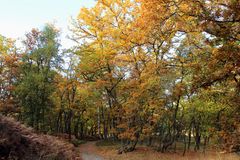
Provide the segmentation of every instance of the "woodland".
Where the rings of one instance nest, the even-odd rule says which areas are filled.
[[[3,123],[7,117],[11,117],[31,128],[38,134],[45,134],[57,137],[63,137],[75,145],[84,141],[112,141],[119,144],[115,154],[124,154],[135,151],[138,145],[144,145],[161,153],[180,152],[184,155],[191,151],[204,152],[212,148],[227,152],[240,152],[240,0],[98,0],[95,6],[81,9],[77,17],[74,17],[70,26],[71,33],[68,37],[76,44],[70,48],[63,48],[60,39],[61,31],[52,24],[47,24],[42,29],[35,28],[26,33],[21,46],[17,45],[15,40],[8,37],[0,36],[0,116],[0,149],[6,149],[5,142],[1,138],[11,134],[4,134]]]

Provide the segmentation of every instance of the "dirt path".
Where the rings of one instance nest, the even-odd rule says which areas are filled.
[[[87,142],[87,143],[80,145],[79,149],[81,156],[83,160],[103,160],[105,159],[101,156],[97,154],[97,151],[96,142]]]

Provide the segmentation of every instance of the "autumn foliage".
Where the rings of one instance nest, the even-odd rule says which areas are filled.
[[[200,0],[98,0],[93,8],[82,8],[78,16],[71,24],[71,38],[75,43],[74,47],[67,50],[61,50],[59,39],[59,31],[52,25],[48,25],[42,30],[34,29],[26,35],[24,42],[24,49],[20,51],[15,48],[13,42],[2,37],[0,45],[0,72],[1,76],[0,83],[0,109],[4,114],[14,116],[40,131],[47,133],[60,133],[67,134],[70,140],[73,134],[77,139],[113,139],[122,143],[119,153],[133,151],[139,142],[153,147],[162,152],[178,149],[178,145],[182,146],[183,154],[188,150],[205,150],[208,145],[217,146],[222,149],[231,152],[239,151],[240,97],[240,2],[236,0],[216,0],[210,1]]]

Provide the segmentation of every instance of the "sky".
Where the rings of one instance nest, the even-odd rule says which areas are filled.
[[[69,47],[73,44],[70,39],[65,38],[68,33],[68,25],[69,27],[71,17],[75,18],[79,12],[81,7],[92,7],[96,3],[95,0],[0,0],[0,34],[4,36],[9,38],[20,39],[24,37],[25,33],[31,31],[32,28],[39,28],[43,27],[47,23],[54,23],[56,27],[60,29],[62,33],[61,35],[61,39],[63,47]]]

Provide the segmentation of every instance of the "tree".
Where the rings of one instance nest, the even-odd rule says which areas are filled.
[[[127,27],[131,21],[132,15],[130,9],[134,3],[128,1],[124,2],[118,1],[98,1],[97,5],[94,8],[90,9],[83,8],[80,13],[78,18],[74,25],[73,30],[75,41],[83,40],[87,41],[80,49],[77,53],[80,57],[79,74],[83,80],[95,88],[101,95],[101,104],[105,107],[101,109],[103,113],[101,117],[103,118],[102,122],[104,127],[103,132],[104,138],[107,138],[111,134],[116,137],[116,127],[119,120],[119,113],[121,106],[118,95],[117,88],[124,78],[124,66],[120,63],[117,62],[120,55],[125,53],[128,46],[125,45],[124,37],[126,37]],[[111,128],[111,133],[108,132]]]
[[[234,121],[230,130],[234,128],[236,132],[238,127],[234,124],[240,124],[237,118],[239,114],[239,108],[236,103],[239,99],[239,61],[239,5],[239,1],[210,1],[212,2],[204,1],[170,1],[154,0],[150,1],[140,0],[141,6],[142,8],[140,14],[142,15],[139,19],[139,23],[146,22],[146,21],[151,22],[146,25],[142,25],[141,28],[148,31],[147,34],[154,33],[155,29],[168,27],[171,33],[181,32],[185,34],[188,45],[196,48],[191,51],[191,56],[194,58],[187,64],[193,72],[192,87],[192,93],[197,94],[196,89],[203,88],[214,89],[220,85],[221,86],[219,92],[232,97],[228,102],[234,111],[233,116],[235,118],[228,118]],[[227,128],[222,128],[223,132],[229,132]],[[224,86],[228,85],[227,90]],[[223,99],[228,99],[227,96]],[[160,12],[164,14],[157,14]],[[231,88],[232,91],[228,90]]]
[[[16,112],[18,112],[17,104],[18,102],[17,98],[14,93],[15,91],[15,85],[19,78],[19,69],[21,64],[20,60],[21,56],[18,52],[17,48],[15,47],[15,43],[13,40],[0,36],[0,76],[1,74],[0,83],[0,110],[5,114],[12,114]]]
[[[21,79],[18,83],[17,88],[17,94],[20,98],[21,102],[21,106],[23,106],[23,119],[27,121],[29,124],[37,129],[45,130],[46,131],[49,126],[45,121],[50,119],[50,114],[53,106],[53,102],[51,98],[51,95],[55,89],[54,82],[55,70],[58,66],[59,61],[60,63],[59,52],[58,31],[51,25],[46,25],[42,31],[38,31],[37,29],[33,29],[31,32],[26,35],[26,39],[24,42],[26,51],[23,57],[23,62],[22,66]]]

